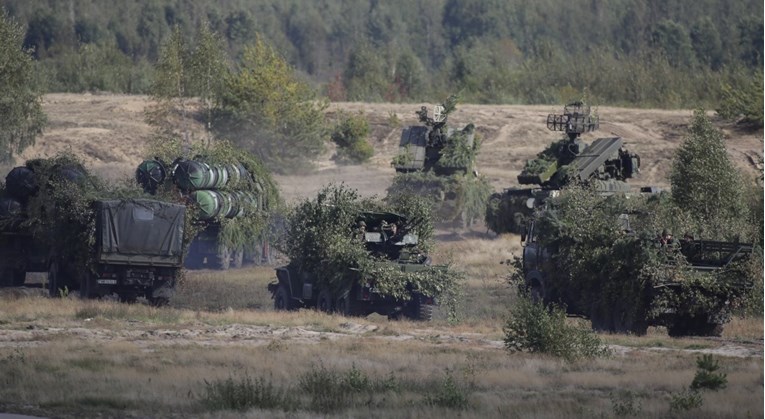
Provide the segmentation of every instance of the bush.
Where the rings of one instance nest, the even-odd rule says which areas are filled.
[[[362,112],[352,116],[341,111],[340,118],[331,135],[331,139],[337,144],[338,148],[336,159],[342,162],[362,163],[369,160],[374,153],[374,150],[367,140],[370,131],[368,121],[364,118]]]
[[[701,407],[703,403],[703,400],[700,394],[696,391],[691,390],[687,390],[682,392],[673,394],[670,403],[670,408],[671,412],[678,412],[685,411]]]
[[[716,371],[720,368],[719,363],[712,354],[706,354],[696,359],[698,370],[690,386],[690,390],[696,390],[707,389],[716,391],[727,386],[727,375]]]
[[[426,398],[426,404],[433,406],[444,407],[452,409],[465,409],[470,406],[466,388],[456,380],[451,371],[447,370],[444,378],[434,393]]]
[[[274,385],[271,381],[261,377],[253,379],[246,372],[243,377],[237,378],[229,377],[228,379],[209,382],[205,381],[205,394],[202,399],[206,407],[213,410],[236,410],[243,411],[254,408],[291,410],[293,405],[288,392]]]
[[[310,409],[324,413],[333,412],[353,405],[358,394],[369,394],[386,392],[395,389],[396,385],[391,378],[384,380],[373,380],[366,373],[356,368],[355,363],[351,369],[343,372],[328,369],[322,365],[312,367],[311,371],[304,373],[299,380],[299,388],[310,396]]]
[[[609,351],[597,335],[590,330],[567,325],[565,310],[557,306],[553,306],[549,309],[541,302],[534,302],[529,296],[524,294],[518,299],[504,328],[505,336],[504,342],[507,349],[512,352],[518,352],[523,351],[547,354],[563,358],[568,361],[572,361],[583,358],[593,358],[608,355]]]

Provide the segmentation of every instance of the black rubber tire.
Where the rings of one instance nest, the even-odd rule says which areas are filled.
[[[240,250],[238,250],[234,251],[232,260],[231,265],[234,268],[240,268],[243,266],[244,252],[241,248]]]
[[[228,247],[224,246],[221,246],[216,257],[217,261],[217,265],[220,270],[227,270],[230,268],[231,260],[231,253]]]
[[[118,294],[118,296],[120,303],[132,304],[136,303],[137,299],[137,295],[133,293],[122,293]]]
[[[351,297],[350,292],[344,292],[336,299],[335,306],[335,312],[343,316],[354,316],[358,315],[358,310],[355,306],[355,302]]]
[[[424,303],[424,297],[418,294],[419,295],[414,295],[404,311],[404,315],[408,318],[415,321],[431,321],[433,316],[434,305]]]
[[[333,305],[334,300],[331,294],[328,290],[321,290],[317,297],[316,306],[317,310],[327,313],[334,313],[334,303]]]
[[[11,268],[7,268],[0,272],[0,287],[9,287],[14,285],[14,276],[13,269]]]
[[[155,307],[160,307],[167,306],[169,303],[169,298],[165,297],[148,297],[147,299],[150,305],[154,306]]]
[[[288,289],[286,285],[280,283],[274,295],[274,309],[277,311],[286,311],[294,309],[294,305]]]
[[[672,324],[667,326],[668,335],[672,337],[693,336],[721,336],[723,330],[723,326],[719,324],[706,321],[696,317],[679,317],[681,318],[676,318]]]
[[[94,285],[92,279],[87,274],[83,276],[80,284],[79,293],[80,298],[87,299],[97,298],[92,289]],[[120,301],[122,301],[122,296],[120,296]]]
[[[48,291],[51,298],[57,298],[62,297],[63,293],[64,285],[64,281],[58,263],[54,261],[49,263],[49,268],[47,278]]]
[[[26,278],[26,270],[24,269],[15,269],[12,274],[13,276],[13,286],[22,286],[25,284]]]

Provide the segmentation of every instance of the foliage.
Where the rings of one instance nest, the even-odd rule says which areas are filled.
[[[231,249],[251,250],[254,245],[253,238],[279,233],[267,228],[284,211],[284,203],[279,193],[278,188],[270,173],[258,158],[226,141],[218,141],[208,144],[198,142],[191,144],[190,148],[185,147],[180,139],[158,137],[150,144],[147,156],[162,162],[167,166],[179,158],[198,160],[211,164],[224,165],[240,163],[252,175],[252,179],[238,183],[235,190],[248,191],[257,195],[262,203],[261,211],[248,213],[244,216],[228,219],[219,214],[212,222],[221,224],[219,243]],[[168,200],[174,200],[181,195],[169,175],[158,190],[158,194]],[[205,226],[199,223],[187,226],[192,238]],[[193,217],[197,213],[193,210],[188,212]]]
[[[259,30],[298,70],[320,84],[341,84],[351,100],[411,101],[436,98],[446,92],[464,88],[467,101],[487,103],[556,103],[569,92],[589,89],[604,104],[650,106],[716,106],[722,97],[720,86],[731,82],[739,68],[762,74],[762,5],[741,0],[700,2],[690,10],[680,2],[651,2],[625,0],[617,3],[576,0],[562,5],[553,0],[463,1],[400,0],[352,2],[336,0],[308,4],[294,0],[245,0],[229,2],[154,0],[115,3],[104,0],[54,2],[41,9],[37,3],[23,0],[7,0],[3,3],[27,30],[24,47],[33,49],[46,74],[60,74],[61,57],[78,53],[80,44],[115,45],[123,59],[133,64],[133,82],[118,85],[127,93],[146,93],[152,63],[157,60],[163,42],[177,25],[186,38],[192,38],[206,25],[221,35],[223,53],[238,61]],[[60,92],[81,89],[76,79],[64,78],[50,86]]]
[[[512,352],[527,351],[533,353],[541,353],[563,358],[568,361],[573,361],[584,358],[594,358],[608,355],[609,351],[597,335],[590,330],[577,328],[566,324],[566,313],[564,309],[556,306],[547,307],[541,302],[535,302],[527,295],[521,295],[511,310],[511,314],[504,327],[504,336],[505,347]]]
[[[721,99],[717,112],[724,119],[736,121],[743,124],[751,124],[763,127],[763,74],[760,72],[750,78],[751,82],[742,85],[736,86],[727,83],[722,86]]]
[[[327,105],[324,101],[316,99],[316,94],[307,83],[300,80],[284,58],[262,38],[258,37],[254,44],[245,48],[238,70],[225,78],[225,86],[217,101],[216,118],[212,128],[219,136],[227,138],[256,155],[272,170],[283,172],[305,165],[310,158],[323,151],[326,132],[324,112]]]
[[[0,161],[7,162],[11,160],[15,154],[34,144],[36,136],[40,134],[46,122],[46,118],[41,108],[41,95],[35,83],[35,69],[31,55],[32,51],[22,48],[23,28],[6,14],[5,8],[0,13],[0,108],[0,119],[3,123],[0,127]]]
[[[698,408],[703,405],[703,398],[699,392],[691,390],[686,390],[679,393],[672,394],[670,402],[670,412],[682,412]]]
[[[368,161],[374,153],[374,150],[367,140],[370,130],[368,121],[364,117],[362,113],[356,115],[352,115],[342,112],[338,116],[338,120],[330,137],[338,145],[337,159],[342,162],[362,163]]]
[[[690,386],[690,390],[699,390],[706,389],[716,391],[726,387],[727,383],[727,375],[723,373],[717,372],[720,369],[719,360],[715,359],[713,355],[709,354],[706,354],[699,357],[696,362],[698,369],[694,378]]]
[[[483,217],[491,188],[486,178],[482,176],[477,177],[472,174],[456,174],[448,176],[439,176],[432,172],[412,172],[410,173],[397,173],[391,185],[387,190],[387,199],[399,202],[403,197],[414,195],[422,197],[429,205],[435,217],[438,222],[468,225]]]
[[[433,406],[443,407],[453,409],[464,410],[470,407],[469,394],[469,388],[457,380],[452,371],[447,369],[442,382],[437,387],[434,393],[426,398],[426,403]]]
[[[210,410],[232,410],[245,411],[253,408],[268,409],[278,409],[288,411],[293,408],[293,401],[290,396],[290,392],[276,386],[269,378],[268,382],[264,377],[252,378],[246,372],[236,380],[233,376],[224,380],[204,381],[206,391],[202,397],[202,403]]]
[[[703,110],[696,110],[688,134],[677,151],[673,164],[670,179],[672,186],[672,198],[676,206],[686,213],[696,224],[696,234],[712,239],[745,240],[751,241],[763,233],[749,231],[747,221],[748,211],[742,177],[728,157],[722,133],[713,126]]]
[[[600,195],[593,191],[571,186],[548,203],[548,209],[540,214],[535,225],[538,240],[550,253],[550,263],[544,289],[546,301],[566,303],[569,312],[590,316],[595,329],[644,333],[648,322],[671,322],[673,317],[679,319],[694,318],[721,324],[728,320],[731,310],[742,304],[751,280],[741,266],[733,264],[726,268],[705,273],[694,271],[686,261],[677,239],[670,245],[662,245],[657,238],[662,231],[688,231],[689,222],[685,213],[674,206],[674,201],[662,195],[647,197],[641,196],[625,197]],[[675,313],[666,318],[665,313]]]
[[[616,417],[639,416],[642,410],[640,403],[636,399],[636,395],[631,391],[627,390],[619,392],[617,395],[611,395],[612,409]]]
[[[322,189],[314,200],[305,200],[292,209],[287,218],[285,252],[299,271],[310,272],[314,277],[334,290],[339,290],[350,286],[349,282],[363,278],[374,278],[376,287],[381,294],[404,300],[410,299],[412,290],[427,296],[437,297],[450,292],[456,288],[459,275],[450,269],[421,265],[422,269],[415,272],[403,272],[398,264],[383,257],[376,257],[370,254],[362,241],[353,239],[359,216],[365,211],[388,211],[398,213],[408,218],[403,230],[418,234],[419,244],[414,248],[407,250],[410,255],[424,254],[431,244],[432,225],[425,205],[410,202],[406,205],[387,204],[375,199],[361,197],[358,192],[342,186],[331,185]],[[408,201],[416,201],[416,196]]]

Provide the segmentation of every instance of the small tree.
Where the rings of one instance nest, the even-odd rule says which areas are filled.
[[[743,239],[746,231],[746,221],[748,213],[741,176],[730,160],[727,153],[721,132],[713,126],[703,110],[696,110],[689,131],[675,157],[670,178],[674,203],[694,220],[699,233],[708,238],[724,238]]]
[[[219,135],[227,137],[256,154],[272,169],[283,171],[287,168],[294,168],[306,163],[308,159],[323,151],[326,132],[324,112],[327,105],[325,101],[317,100],[316,94],[307,83],[300,80],[284,58],[259,36],[254,45],[246,46],[239,70],[226,77],[224,88],[217,101],[216,111],[217,117],[213,127]]]
[[[41,101],[41,93],[37,90],[34,68],[32,60],[32,51],[23,49],[24,30],[2,10],[0,14],[0,122],[0,161],[7,162],[13,158],[14,153],[18,153],[34,143],[36,136],[40,134],[46,122],[46,118],[42,110]]]
[[[369,133],[369,124],[362,114],[352,115],[344,113],[340,113],[338,121],[331,135],[331,139],[338,145],[337,159],[342,162],[362,163],[370,159],[374,153],[374,150],[367,140]]]

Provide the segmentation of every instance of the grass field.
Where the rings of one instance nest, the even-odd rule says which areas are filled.
[[[143,303],[128,305],[112,301],[83,301],[76,298],[50,299],[33,292],[2,294],[0,305],[0,411],[59,417],[313,417],[325,415],[347,417],[517,417],[521,418],[618,417],[763,417],[763,319],[733,319],[721,338],[670,339],[662,329],[651,328],[647,336],[600,335],[612,349],[609,357],[571,363],[543,355],[509,352],[503,348],[503,324],[516,293],[504,280],[508,268],[497,261],[509,257],[510,237],[443,241],[435,253],[438,262],[451,261],[466,272],[459,323],[450,323],[442,312],[431,323],[393,322],[384,317],[347,318],[304,310],[289,313],[275,312],[266,286],[273,278],[273,267],[253,267],[225,272],[189,271],[170,307],[155,308]],[[705,352],[715,355],[728,379],[726,389],[701,392],[700,407],[687,390],[696,373],[696,359]]]

